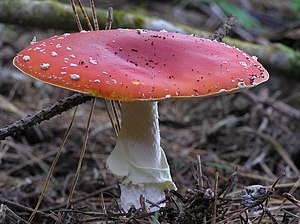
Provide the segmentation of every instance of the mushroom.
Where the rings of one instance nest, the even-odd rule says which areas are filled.
[[[268,80],[269,74],[258,61],[256,57],[252,57],[240,50],[222,43],[192,36],[162,31],[157,31],[125,29],[93,31],[59,35],[33,44],[22,51],[14,58],[14,65],[23,72],[37,79],[52,85],[95,96],[122,102],[122,127],[117,139],[116,146],[107,160],[107,165],[111,172],[121,178],[121,205],[126,211],[133,205],[140,208],[139,196],[143,195],[151,201],[156,202],[164,198],[164,188],[177,189],[171,177],[169,166],[164,152],[160,146],[160,136],[157,105],[158,100],[173,99],[180,99],[204,97],[239,91],[259,84]]]

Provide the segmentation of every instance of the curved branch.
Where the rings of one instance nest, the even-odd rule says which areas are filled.
[[[26,118],[19,120],[1,129],[0,130],[0,140],[4,140],[6,137],[10,136],[14,136],[25,130],[26,130],[35,125],[40,123],[45,120],[49,120],[49,119],[70,109],[78,105],[88,101],[92,99],[94,97],[84,95],[79,93],[77,93],[63,100],[61,100],[57,102],[53,105],[47,108],[42,110],[35,114],[31,116],[27,116]]]

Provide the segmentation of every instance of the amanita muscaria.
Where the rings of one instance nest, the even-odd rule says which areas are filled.
[[[164,188],[175,189],[176,187],[172,180],[167,160],[164,152],[160,146],[160,137],[157,106],[157,101],[168,99],[182,99],[212,96],[237,91],[257,85],[268,80],[269,74],[257,60],[257,59],[234,47],[221,43],[198,37],[160,31],[118,29],[114,30],[84,32],[55,36],[31,45],[19,53],[14,60],[14,65],[26,74],[49,84],[98,97],[114,100],[122,101],[122,127],[117,139],[116,146],[107,161],[108,168],[116,175],[121,178],[121,202],[124,209],[128,209],[132,205],[139,207],[139,195],[143,195],[154,203],[164,197]]]

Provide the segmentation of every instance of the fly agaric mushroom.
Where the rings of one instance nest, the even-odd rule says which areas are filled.
[[[142,195],[154,202],[164,198],[164,188],[175,189],[176,187],[172,180],[167,160],[164,152],[160,146],[160,137],[157,106],[157,101],[165,99],[193,98],[224,94],[255,86],[268,80],[269,75],[257,59],[234,47],[214,41],[197,37],[159,31],[118,29],[114,30],[84,32],[57,36],[35,43],[20,52],[14,59],[14,65],[22,71],[32,77],[52,85],[91,95],[108,99],[122,101],[122,127],[117,139],[116,146],[107,161],[108,168],[116,175],[121,177],[121,203],[123,208],[127,210],[132,205],[139,207],[139,196]]]

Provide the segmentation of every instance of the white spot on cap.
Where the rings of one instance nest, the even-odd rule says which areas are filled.
[[[97,79],[92,82],[96,83],[100,83],[100,81],[101,80]]]
[[[51,54],[51,56],[55,57],[59,55],[54,51],[52,51]]]
[[[71,54],[70,56],[71,58],[75,58],[77,57],[73,54]]]
[[[23,58],[24,61],[29,61],[30,60],[30,56],[26,55],[24,55]]]
[[[238,88],[243,89],[247,88],[246,84],[244,83],[246,82],[238,82],[238,85],[237,83]]]
[[[73,67],[77,67],[78,65],[74,63],[70,63],[70,66]]]
[[[147,31],[143,29],[137,29],[138,32],[142,34],[148,33],[147,32]]]
[[[250,68],[249,67],[246,62],[242,61],[238,62],[246,69]]]
[[[71,51],[72,49],[73,48],[67,47],[66,50]]]
[[[96,65],[97,65],[97,60],[93,59],[92,58],[91,56],[89,59],[89,61],[90,63]]]
[[[57,43],[56,48],[61,48],[62,47],[59,43],[58,45]]]
[[[80,79],[80,76],[77,74],[71,74],[70,76],[72,80],[76,80]]]
[[[171,98],[171,95],[166,95],[165,98]]]
[[[252,56],[253,59],[257,61],[258,59],[258,57],[256,56]]]
[[[49,63],[43,63],[40,65],[41,69],[45,70],[49,69],[50,65]]]
[[[232,82],[233,83],[237,81],[244,82],[244,79],[242,78],[236,78],[231,80]]]
[[[101,72],[104,74],[109,74],[105,71]]]
[[[67,74],[67,72],[61,72],[62,76],[63,75]]]

